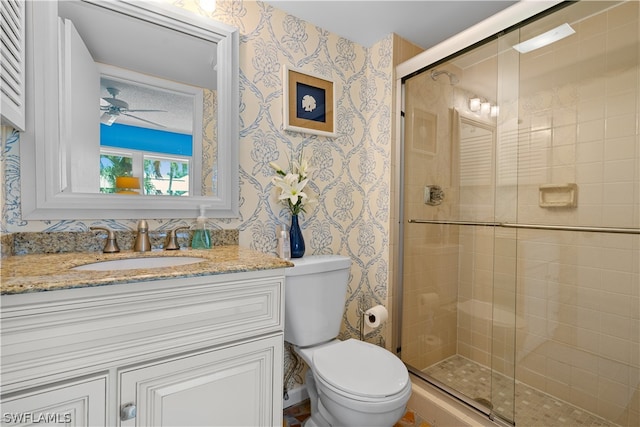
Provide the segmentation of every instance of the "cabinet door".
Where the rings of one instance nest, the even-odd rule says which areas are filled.
[[[15,395],[2,399],[2,426],[72,426],[106,426],[106,397],[107,379],[105,375],[100,377],[63,383],[55,386],[42,388],[32,392]]]
[[[0,124],[7,124],[21,131],[25,131],[25,76],[25,29],[26,1],[20,0],[16,1],[0,1],[0,13],[3,19],[0,28],[0,36],[2,40],[0,47],[0,54],[2,58],[0,62],[0,79],[2,83],[0,87]]]
[[[270,426],[282,424],[282,376],[283,338],[281,334],[220,349],[192,354],[155,364],[120,371],[120,408],[135,405],[137,415],[127,420],[121,419],[121,426]]]

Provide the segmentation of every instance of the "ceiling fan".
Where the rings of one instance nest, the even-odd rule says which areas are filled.
[[[99,110],[103,111],[101,118],[101,123],[110,126],[114,123],[119,116],[126,116],[160,127],[167,127],[163,125],[129,113],[134,112],[166,112],[166,110],[148,109],[129,109],[129,104],[125,101],[116,97],[121,93],[119,89],[112,87],[108,87],[107,90],[111,97],[103,97],[102,100],[106,101],[109,105],[101,105]]]

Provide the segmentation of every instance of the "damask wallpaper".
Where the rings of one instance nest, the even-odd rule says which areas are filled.
[[[279,203],[271,180],[275,173],[268,163],[275,162],[284,167],[301,154],[310,159],[312,167],[309,186],[318,203],[301,216],[301,224],[306,244],[306,254],[343,254],[353,260],[343,325],[343,336],[359,336],[360,309],[386,303],[389,284],[389,247],[391,183],[392,98],[393,72],[392,56],[393,36],[389,35],[370,48],[366,48],[285,13],[262,2],[236,0],[219,2],[211,17],[240,29],[240,218],[210,221],[213,228],[239,230],[240,244],[262,252],[276,254],[276,225],[289,223],[288,211]],[[283,131],[282,65],[304,70],[334,80],[336,87],[337,109],[335,118],[337,137],[333,138]],[[2,223],[2,233],[29,231],[87,231],[90,226],[102,225],[115,229],[133,229],[137,220],[69,221],[22,221],[20,213],[19,133],[10,132],[3,138],[2,167],[4,173]],[[193,219],[167,220],[148,218],[152,229],[167,229],[192,223]],[[207,16],[194,0],[172,0],[173,5]],[[378,331],[370,340],[385,345],[385,336]]]

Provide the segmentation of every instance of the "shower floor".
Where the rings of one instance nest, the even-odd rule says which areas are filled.
[[[484,366],[458,355],[454,355],[423,370],[424,373],[486,406],[490,402],[492,403],[494,412],[510,420],[513,414],[512,383],[506,376],[494,375],[493,379],[496,390],[506,390],[502,392],[497,392],[495,398],[491,402],[491,370]],[[563,426],[617,426],[600,417],[519,382],[516,382],[515,395],[515,403],[516,425],[520,427]]]

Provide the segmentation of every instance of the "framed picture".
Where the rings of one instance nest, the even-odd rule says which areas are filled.
[[[434,155],[436,152],[437,130],[437,116],[433,114],[418,108],[415,108],[412,113],[411,118],[411,126],[410,130],[411,146],[414,151],[425,154]]]
[[[334,82],[323,77],[312,75],[301,70],[291,68],[283,66],[283,107],[284,129],[287,130],[332,137],[336,136],[335,129],[335,117],[336,103]]]

